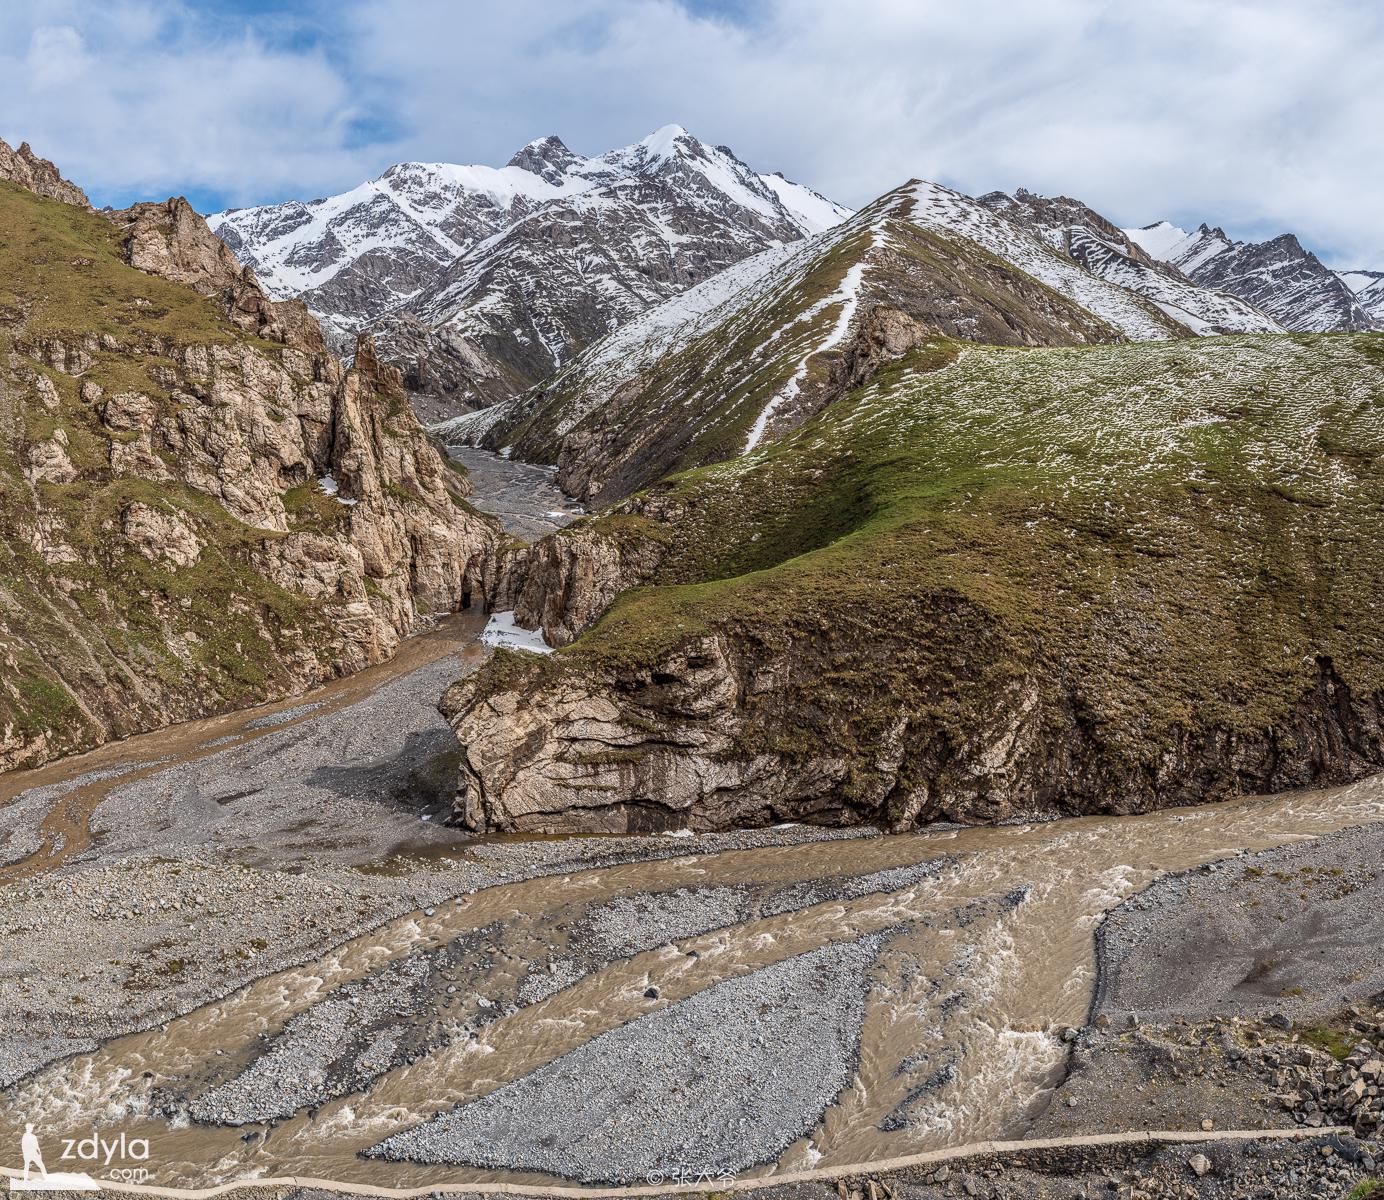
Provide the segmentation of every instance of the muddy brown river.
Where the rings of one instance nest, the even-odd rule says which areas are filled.
[[[775,1012],[752,1015],[760,1035],[786,1047],[776,1069],[807,1076],[773,1081],[789,1098],[772,1158],[739,1171],[761,1173],[887,1157],[1011,1133],[1045,1097],[1063,1067],[1062,1028],[1083,1024],[1093,985],[1093,931],[1107,910],[1164,873],[1384,819],[1384,787],[1368,781],[1347,788],[1290,794],[1146,815],[815,842],[630,863],[495,887],[398,919],[299,968],[276,974],[150,1032],[124,1037],[44,1070],[13,1088],[0,1125],[0,1145],[17,1145],[20,1121],[36,1121],[49,1143],[100,1128],[147,1140],[149,1182],[190,1186],[291,1174],[394,1186],[422,1186],[449,1180],[582,1178],[635,1184],[673,1170],[726,1171],[728,1146],[685,1138],[646,1158],[618,1149],[624,1133],[598,1128],[612,1113],[573,1101],[608,1085],[608,1070],[640,1070],[639,1087],[662,1095],[663,1108],[640,1119],[681,1129],[731,1105],[752,1108],[763,1077],[711,1069],[703,1093],[682,1089],[680,1069],[692,1047],[652,1024],[657,1015],[702,1003],[686,1029],[713,1051],[721,1040],[743,1052],[741,1030],[761,976]],[[247,1086],[256,1064],[281,1053],[294,1021],[334,1003],[349,1010],[297,1039],[310,1052],[370,996],[347,989],[428,954],[436,968],[422,975],[427,996],[396,994],[376,1030],[432,1022],[437,1034],[401,1063],[376,1046],[377,1070],[343,1083],[307,1060]],[[835,963],[849,978],[836,1008],[856,1010],[844,1033],[845,1082],[817,1112],[811,1090],[837,1062],[815,1056],[812,1042],[841,1032],[809,1014],[785,1013],[777,971],[829,948],[864,945],[864,953]],[[453,1154],[456,1162],[396,1161],[367,1155],[389,1139],[452,1112],[467,1119],[420,1141],[421,1157]],[[571,1145],[607,1151],[623,1168],[606,1172],[586,1158],[563,1165],[563,1145],[524,1144],[560,1104]],[[475,1129],[509,1130],[508,1169],[482,1164]],[[267,1091],[273,1116],[240,1124],[216,1123],[249,1098],[264,1114]],[[301,1088],[314,1071],[330,1086]]]
[[[862,1162],[1021,1133],[1065,1071],[1064,1028],[1085,1023],[1095,980],[1095,930],[1107,912],[1163,875],[1384,820],[1384,780],[1143,815],[888,835],[782,829],[765,834],[587,839],[569,856],[561,840],[464,840],[408,791],[451,736],[430,708],[440,688],[482,659],[477,613],[410,640],[394,661],[285,703],[150,734],[32,772],[0,777],[0,816],[34,813],[0,881],[64,908],[69,928],[101,930],[49,979],[33,964],[0,962],[0,972],[28,971],[16,996],[61,993],[114,954],[111,930],[133,929],[123,875],[147,879],[146,907],[180,907],[216,865],[239,862],[249,889],[338,889],[351,871],[387,871],[436,899],[354,936],[328,937],[295,966],[258,975],[237,954],[272,955],[294,926],[267,927],[251,942],[190,918],[182,937],[202,937],[207,962],[231,962],[240,974],[200,971],[198,988],[160,978],[180,1016],[131,1017],[118,1036],[119,1002],[86,1044],[11,1083],[0,1105],[0,1165],[15,1167],[22,1127],[35,1125],[51,1168],[195,1188],[287,1174],[401,1188],[496,1180],[627,1184],[756,1175]],[[521,477],[492,455],[471,461],[474,475],[504,482],[499,504],[516,530],[572,516],[545,476]],[[61,1148],[95,1133],[113,1148],[108,1161],[61,1160]],[[0,931],[42,963],[40,920]],[[120,957],[157,952],[131,932]],[[160,813],[157,827],[125,827],[144,811]],[[183,949],[165,971],[197,972]],[[369,925],[369,892],[353,897]],[[388,734],[398,746],[371,757]],[[303,922],[322,916],[304,901]]]

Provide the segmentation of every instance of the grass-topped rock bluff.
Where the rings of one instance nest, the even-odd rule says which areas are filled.
[[[387,657],[422,614],[455,609],[467,589],[481,593],[498,535],[464,506],[465,480],[447,467],[414,418],[396,372],[380,364],[366,341],[349,371],[326,352],[318,326],[300,303],[272,303],[184,200],[97,214],[49,162],[0,143],[0,608],[0,769],[28,765],[140,730],[280,696]]]
[[[1135,344],[1010,349],[931,337],[752,454],[675,475],[538,545],[515,600],[566,649],[544,658],[502,652],[443,700],[464,749],[458,815],[473,827],[526,830],[721,828],[791,819],[904,827],[939,818],[984,822],[1026,813],[1125,812],[1356,776],[1384,763],[1384,336],[1262,336]]]

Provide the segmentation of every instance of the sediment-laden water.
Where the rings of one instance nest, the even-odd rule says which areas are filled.
[[[148,1143],[148,1157],[78,1169],[140,1167],[152,1183],[197,1186],[289,1174],[411,1188],[468,1178],[633,1183],[860,1162],[1018,1132],[1064,1071],[1064,1028],[1084,1023],[1095,977],[1094,931],[1106,912],[1162,875],[1384,819],[1384,780],[1159,813],[899,835],[816,836],[806,831],[591,841],[466,840],[394,792],[435,762],[450,737],[429,706],[444,682],[479,661],[479,616],[465,616],[407,643],[397,660],[294,701],[163,731],[0,782],[0,829],[12,848],[0,881],[43,891],[70,929],[156,930],[137,913],[113,913],[105,891],[133,872],[154,911],[218,887],[218,926],[190,907],[178,927],[201,963],[148,932],[121,951],[166,966],[130,980],[184,999],[180,1016],[132,1017],[120,1036],[93,1033],[97,1048],[54,1060],[7,1088],[0,1118],[0,1160],[10,1166],[24,1123],[34,1122],[52,1156],[65,1139],[100,1133]],[[548,481],[488,454],[470,460],[480,503],[529,536],[574,514]],[[45,960],[37,940],[57,936],[38,921],[0,930],[4,943],[34,950],[5,1011],[76,985],[98,964]],[[257,972],[247,954],[271,959],[299,916],[319,930],[287,969]],[[249,939],[223,912],[240,895],[274,920]],[[341,878],[359,870],[388,872],[392,887],[346,893]],[[319,885],[356,906],[338,921],[311,896]],[[86,954],[111,954],[94,933]]]
[[[1384,818],[1384,787],[1372,780],[1354,786],[1139,816],[811,842],[624,864],[495,887],[397,919],[305,966],[269,977],[153,1031],[125,1037],[48,1068],[11,1090],[0,1145],[15,1143],[18,1120],[36,1121],[51,1139],[99,1126],[149,1140],[151,1180],[182,1185],[285,1173],[414,1187],[446,1179],[553,1178],[629,1183],[686,1172],[740,1173],[859,1161],[991,1137],[1017,1128],[1062,1071],[1064,1026],[1083,1023],[1093,981],[1093,930],[1106,910],[1162,874]]]

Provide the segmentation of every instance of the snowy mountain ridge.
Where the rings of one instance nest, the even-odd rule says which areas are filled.
[[[1140,228],[1120,231],[1152,258],[1172,266],[1198,285],[1236,295],[1274,318],[1283,328],[1295,332],[1368,331],[1384,327],[1384,313],[1372,309],[1356,295],[1352,285],[1303,246],[1296,236],[1287,233],[1261,243],[1233,241],[1221,228],[1204,224],[1190,232],[1166,220]],[[1384,299],[1376,292],[1376,304]]]
[[[1257,307],[1234,295],[1193,283],[1181,270],[1161,260],[1128,234],[1081,202],[1064,196],[1048,198],[1020,189],[1012,196],[996,191],[980,198],[980,203],[1031,230],[1054,249],[1082,266],[1092,275],[1153,302],[1167,316],[1199,335],[1274,332],[1282,332],[1282,325]]]
[[[1381,329],[1384,329],[1384,271],[1358,269],[1347,271],[1338,271],[1337,275],[1354,294],[1361,307],[1375,319]]]
[[[498,399],[548,374],[586,344],[651,306],[755,252],[800,239],[848,216],[850,211],[779,174],[758,174],[724,147],[708,147],[679,125],[669,125],[628,146],[587,159],[551,135],[528,143],[503,167],[407,162],[338,196],[222,212],[208,219],[212,227],[276,297],[301,296],[339,344],[364,329],[379,329],[382,351],[401,362],[415,387],[452,392],[472,404]]]

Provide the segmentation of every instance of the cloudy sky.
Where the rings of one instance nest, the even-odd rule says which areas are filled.
[[[779,169],[843,202],[857,206],[913,175],[976,192],[1017,187],[1078,196],[1121,223],[1212,221],[1243,237],[1294,230],[1336,266],[1384,265],[1384,92],[1384,3],[1370,0],[470,0],[5,0],[0,6],[0,137],[29,141],[104,204],[183,193],[203,210],[339,192],[405,158],[502,164],[524,141],[553,132],[585,154],[630,142],[662,124],[678,122],[763,170]]]

